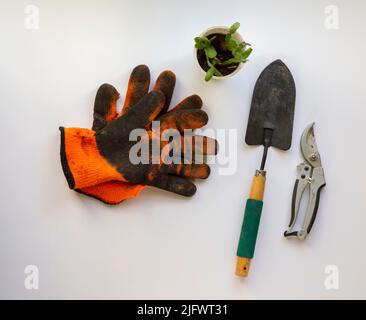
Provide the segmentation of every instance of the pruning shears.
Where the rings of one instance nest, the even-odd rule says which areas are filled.
[[[310,232],[314,223],[319,206],[320,194],[321,189],[326,185],[323,167],[322,168],[321,160],[316,143],[314,132],[314,122],[306,127],[302,135],[300,145],[302,154],[305,160],[305,161],[297,166],[297,179],[295,183],[292,200],[291,219],[288,229],[285,231],[284,236],[297,236],[297,239],[304,240]],[[305,190],[309,186],[310,191],[309,201],[302,228],[298,231],[293,231],[298,216],[301,198]]]

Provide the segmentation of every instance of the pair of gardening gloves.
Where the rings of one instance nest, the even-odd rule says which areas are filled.
[[[124,103],[121,113],[117,113],[117,101],[119,97],[119,93],[112,85],[104,84],[97,90],[94,106],[94,119],[92,129],[60,127],[61,135],[61,159],[62,167],[70,188],[74,190],[98,199],[109,204],[117,204],[129,198],[138,196],[146,184],[185,196],[192,196],[196,191],[196,187],[189,179],[197,178],[204,179],[208,177],[210,173],[209,165],[195,159],[208,155],[217,154],[217,140],[203,136],[191,135],[180,136],[178,147],[182,150],[179,161],[163,161],[164,155],[172,153],[170,148],[168,152],[163,149],[170,141],[161,141],[161,132],[172,129],[183,134],[185,130],[192,130],[203,127],[208,121],[208,116],[201,108],[203,103],[199,96],[193,95],[186,98],[171,110],[168,110],[175,85],[175,75],[170,71],[165,71],[160,74],[155,83],[151,92],[149,92],[150,80],[150,73],[148,67],[144,65],[138,65],[131,73]],[[130,151],[137,142],[131,141],[130,134],[134,129],[144,129],[147,134],[140,137],[140,141],[145,139],[149,159],[147,163],[134,163],[130,158]],[[160,153],[157,161],[153,161],[152,146],[157,140]],[[154,130],[153,121],[160,121],[160,131]],[[142,147],[140,152],[144,151]]]

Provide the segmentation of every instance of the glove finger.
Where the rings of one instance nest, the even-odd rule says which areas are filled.
[[[103,129],[105,125],[109,122],[113,120],[117,117],[117,101],[119,97],[119,93],[112,85],[108,84],[104,84],[99,87],[96,95],[94,105],[93,124],[92,129],[96,131]]]
[[[185,129],[195,129],[200,128],[207,124],[208,120],[208,116],[206,112],[202,110],[196,110],[179,110],[174,112],[170,112],[166,114],[159,117],[160,123],[160,128],[161,132],[168,129],[175,129],[181,132]]]
[[[163,107],[165,102],[165,98],[164,94],[158,91],[152,91],[147,94],[137,103],[131,108],[124,115],[120,117],[115,120],[117,126],[126,126],[126,130],[130,131],[137,128],[147,128],[150,124],[158,115]]]
[[[201,108],[203,104],[202,99],[197,95],[195,94],[188,97],[183,100],[171,110],[170,111],[170,112],[179,111],[177,110],[195,109],[199,109]]]
[[[168,114],[173,113],[180,110],[201,109],[202,107],[202,103],[203,105],[201,98],[197,95],[191,95],[183,100],[171,110],[168,112],[166,113]],[[162,111],[161,113],[157,119],[158,120],[160,121],[162,116],[164,115]]]
[[[150,82],[150,73],[149,68],[145,65],[139,65],[134,68],[130,76],[124,104],[122,109],[121,114],[123,114],[133,106],[144,96],[148,93]]]
[[[178,194],[184,196],[192,196],[195,194],[196,190],[196,186],[190,181],[181,177],[166,174],[162,174],[152,180],[147,182],[147,184],[151,185],[164,190]]]
[[[165,165],[166,167],[166,172],[179,176],[187,178],[191,178],[206,179],[210,174],[210,167],[206,164],[171,164],[169,165]]]
[[[189,136],[191,135],[186,135],[181,138],[181,151],[183,156],[188,159],[191,157],[193,161],[196,156],[211,155],[216,155],[218,151],[218,144],[217,140],[206,136],[197,135]]]
[[[155,83],[153,90],[157,91],[161,91],[165,96],[165,104],[162,110],[161,109],[161,114],[162,114],[166,113],[169,107],[173,93],[176,81],[176,77],[174,73],[171,71],[163,71],[158,77]]]
[[[203,156],[216,155],[218,151],[218,143],[216,139],[210,138],[205,136],[195,135],[186,135],[178,139],[174,138],[168,141],[161,141],[161,158],[178,163],[183,163],[187,164],[194,163],[203,163],[207,160]]]

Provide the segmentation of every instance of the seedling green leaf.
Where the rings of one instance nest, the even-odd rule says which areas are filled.
[[[210,46],[210,41],[205,37],[197,37],[193,40],[195,40],[195,47],[198,49],[204,49],[209,46]]]
[[[206,56],[211,59],[215,57],[217,54],[217,52],[215,48],[212,45],[206,48],[205,49]]]
[[[215,72],[215,68],[213,66],[211,67],[210,67],[206,73],[205,80],[206,81],[210,81],[212,78]]]
[[[247,59],[252,52],[254,50],[251,48],[249,48],[243,52],[242,55],[241,59],[243,60]]]
[[[240,23],[238,22],[234,23],[229,29],[229,33],[231,34],[234,34],[238,29],[240,27]]]

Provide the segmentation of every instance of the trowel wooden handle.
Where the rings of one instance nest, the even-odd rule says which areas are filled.
[[[248,274],[250,266],[250,262],[254,255],[256,241],[263,204],[263,199],[266,177],[266,172],[262,170],[257,170],[253,180],[249,198],[246,204],[243,222],[238,246],[237,253],[236,275],[242,277],[246,277]]]

